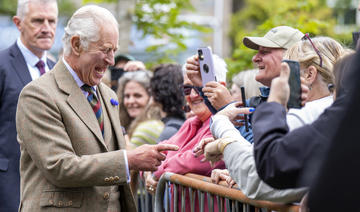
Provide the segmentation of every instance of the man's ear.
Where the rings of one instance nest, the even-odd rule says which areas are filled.
[[[22,26],[21,25],[21,20],[18,16],[14,16],[12,19],[13,22],[16,26],[21,33]]]
[[[219,81],[220,84],[226,87],[227,83],[223,81]]]
[[[71,45],[72,53],[75,55],[79,56],[81,51],[82,51],[81,42],[80,43],[80,38],[77,34],[76,36],[71,37],[70,41]]]
[[[303,76],[308,84],[313,84],[315,81],[317,76],[317,72],[318,73],[316,68],[312,65],[308,67],[307,67],[305,71],[304,72]]]

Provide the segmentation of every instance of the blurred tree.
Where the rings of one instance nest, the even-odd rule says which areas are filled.
[[[256,51],[249,49],[243,45],[242,41],[245,36],[262,36],[273,27],[283,25],[294,27],[305,33],[310,33],[310,36],[317,36],[319,35],[332,37],[345,44],[348,45],[352,42],[351,33],[336,34],[334,31],[336,21],[333,15],[333,10],[327,6],[326,0],[294,0],[290,1],[286,0],[273,0],[269,1],[257,0],[245,0],[245,6],[239,11],[233,15],[232,19],[230,36],[231,36],[234,47],[232,57],[227,60],[229,70],[228,75],[228,79],[231,79],[232,75],[246,69],[252,69],[253,65],[251,60]],[[338,0],[344,2],[350,0]]]
[[[13,16],[16,14],[17,2],[17,0],[0,0],[0,14],[4,15]],[[63,17],[70,17],[75,10],[76,8],[72,0],[59,0],[58,3],[59,11],[59,15]]]
[[[195,11],[189,0],[138,0],[134,2],[134,7],[133,11],[128,11],[128,17],[131,17],[138,30],[142,32],[142,37],[151,36],[156,39],[161,39],[162,43],[161,44],[153,45],[146,48],[147,52],[151,52],[154,54],[158,55],[157,60],[149,63],[150,67],[153,63],[155,64],[173,61],[174,56],[187,49],[185,42],[186,36],[182,33],[184,29],[189,30],[195,30],[206,33],[206,32],[210,32],[210,28],[205,27],[194,23],[182,20],[180,17],[181,12],[186,11]],[[122,4],[124,0],[83,0],[83,3],[95,2],[98,3],[107,3],[114,2],[112,3]],[[117,7],[121,9],[129,9],[127,8]],[[118,19],[120,23],[124,19]],[[129,33],[129,30],[124,32]]]

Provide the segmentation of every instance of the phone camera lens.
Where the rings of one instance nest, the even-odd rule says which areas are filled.
[[[204,58],[202,50],[198,50],[198,52],[199,60],[203,60]]]
[[[207,64],[204,64],[203,67],[204,72],[207,73],[209,72],[209,68]]]

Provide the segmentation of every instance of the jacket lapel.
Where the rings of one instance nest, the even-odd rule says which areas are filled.
[[[120,141],[119,144],[120,149],[125,149],[125,142],[122,142],[122,137],[123,139],[121,128],[119,119],[115,117],[119,117],[119,113],[117,107],[119,106],[112,105],[110,101],[111,99],[111,97],[107,91],[106,93],[106,91],[103,84],[101,83],[98,85],[99,93],[103,98],[104,103],[103,110],[106,109],[111,123],[111,125],[114,130],[117,142],[118,141]]]
[[[10,62],[19,78],[20,78],[24,85],[24,86],[30,82],[32,81],[32,79],[25,60],[24,57],[21,52],[16,43],[10,48],[10,54],[12,58],[10,61]]]
[[[108,150],[104,142],[104,139],[101,132],[98,122],[92,109],[86,98],[78,86],[70,73],[67,69],[64,63],[60,60],[55,66],[53,70],[54,71],[55,79],[60,89],[69,95],[67,101],[70,106],[79,117],[96,137],[106,150]]]

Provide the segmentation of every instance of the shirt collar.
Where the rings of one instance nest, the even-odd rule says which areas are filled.
[[[17,40],[17,44],[21,52],[24,57],[26,63],[30,65],[31,67],[35,67],[39,60],[39,58],[34,54],[24,45],[19,37]],[[47,60],[46,51],[44,51],[44,53],[42,57],[40,58],[47,66]]]
[[[68,70],[76,82],[80,89],[85,83],[78,77],[78,75],[77,74],[66,61],[63,56],[62,59],[62,60]],[[92,87],[95,91],[96,93],[96,90],[97,86],[95,85],[96,86],[92,86]]]

